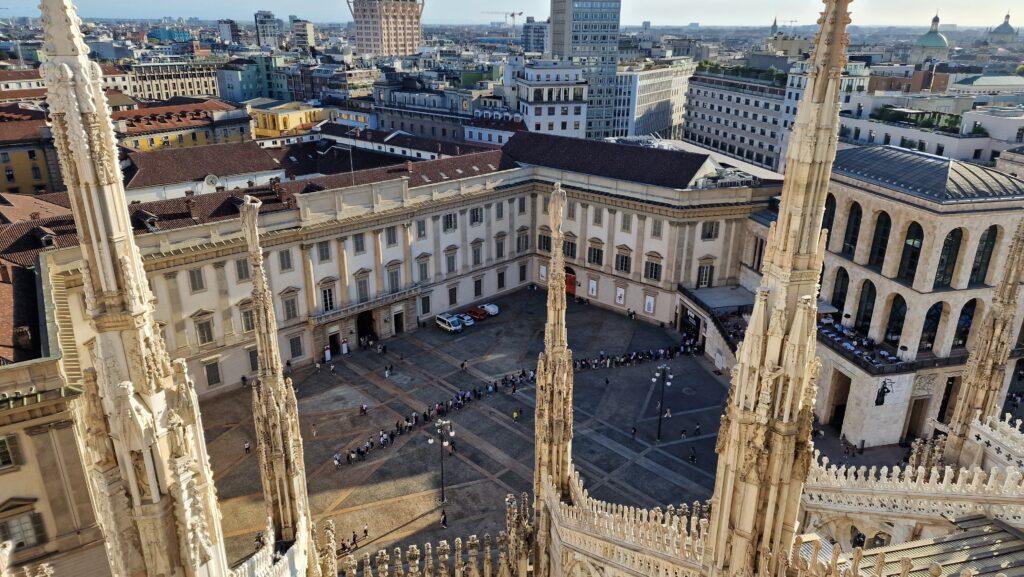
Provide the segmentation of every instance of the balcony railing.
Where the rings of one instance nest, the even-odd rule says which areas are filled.
[[[319,310],[310,315],[310,319],[318,323],[329,322],[340,318],[397,302],[419,294],[422,289],[422,284],[416,284],[402,290],[392,292],[381,291],[364,299],[359,299],[347,305],[326,311]]]

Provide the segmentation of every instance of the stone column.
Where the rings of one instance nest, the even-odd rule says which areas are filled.
[[[884,260],[883,261],[881,273],[888,278],[894,278],[898,271],[901,260],[906,234],[908,223],[894,219],[892,222]]]
[[[411,286],[414,282],[413,273],[412,245],[413,241],[412,222],[405,222],[401,227],[403,236],[402,240],[403,258],[403,287]]]
[[[922,250],[917,269],[913,286],[918,292],[931,292],[933,288],[938,257],[942,247],[944,236],[939,237],[934,227],[922,225],[924,230],[924,238],[922,244]]]
[[[580,202],[577,212],[577,216],[580,224],[580,236],[579,240],[582,253],[579,254],[580,261],[585,267],[589,266],[588,260],[589,240],[589,222],[587,204]]]
[[[468,231],[469,227],[468,218],[468,209],[463,208],[457,211],[457,215],[459,230],[459,247],[461,255],[461,263],[459,273],[467,272],[470,268],[470,248],[468,240]]]
[[[315,244],[308,244],[304,243],[300,245],[300,250],[302,258],[303,274],[305,298],[307,310],[307,315],[311,323],[313,322],[312,318],[316,310],[316,302],[315,283],[313,267],[313,259],[312,252],[315,248]]]
[[[234,335],[235,329],[233,322],[233,308],[229,302],[228,283],[225,267],[227,261],[220,261],[213,264],[215,275],[215,280],[218,298],[218,308],[220,309],[221,317],[222,333],[225,338]]]
[[[901,334],[898,353],[899,358],[905,361],[913,361],[916,357],[922,336],[924,317],[931,303],[920,303],[916,306],[913,302],[908,302],[908,310]],[[906,346],[906,351],[901,349]]]
[[[686,287],[691,288],[694,286],[692,271],[694,262],[697,227],[696,222],[686,222],[682,231],[683,243],[683,263],[682,261],[683,273],[679,281]]]
[[[842,317],[841,323],[847,327],[853,327],[856,319],[858,305],[860,298],[860,294],[862,289],[863,279],[855,276],[851,275]]]
[[[674,283],[680,269],[682,252],[680,228],[676,222],[666,219],[663,226],[663,235],[667,230],[668,245],[668,249],[662,274],[662,280],[661,285],[664,290],[675,291]]]
[[[644,263],[646,259],[645,254],[645,231],[647,219],[645,215],[638,214],[636,231],[637,235],[637,246],[636,267],[631,273],[632,279],[638,282],[643,282],[643,271]]]
[[[65,488],[72,489],[68,484],[69,479],[64,478],[65,469],[63,465],[59,447],[55,445],[51,429],[58,423],[47,423],[23,429],[32,443],[32,454],[39,466],[47,501],[57,532],[54,537],[61,549],[73,546],[66,538],[70,532],[73,539],[75,529],[80,528],[78,514]],[[69,447],[77,446],[72,436]],[[70,427],[70,422],[64,421],[64,428]]]
[[[183,305],[181,296],[180,287],[177,277],[179,271],[171,271],[163,274],[165,280],[169,297],[169,305],[170,317],[172,320],[170,335],[172,339],[172,345],[168,350],[176,350],[188,345],[187,337],[185,333],[187,316],[183,314],[175,314],[175,311],[183,311]]]
[[[442,278],[442,261],[444,257],[441,244],[441,234],[440,215],[433,215],[431,218],[432,223],[433,249],[433,259],[434,267],[433,280],[436,282]]]
[[[605,220],[603,220],[603,225],[608,232],[607,239],[607,252],[604,264],[604,271],[609,275],[614,274],[614,264],[616,252],[616,234],[618,227],[616,226],[617,216],[617,211],[613,209],[607,209],[605,216]]]
[[[833,222],[833,228],[829,235],[828,244],[828,250],[837,254],[841,252],[843,240],[848,222],[849,211],[850,205],[837,203],[836,210]]]
[[[340,284],[339,303],[341,307],[345,307],[351,302],[350,287],[350,279],[346,247],[347,243],[347,237],[340,237],[336,239],[336,247],[338,254],[338,272]]]
[[[876,223],[876,215],[867,213],[862,206],[862,219],[858,235],[857,244],[853,258],[854,262],[863,265],[867,263],[870,253],[874,230]]]
[[[961,290],[965,289],[969,286],[970,275],[973,267],[974,257],[977,251],[980,234],[969,230],[964,226],[964,233],[959,251],[951,285],[953,289]]]
[[[385,292],[384,282],[383,257],[383,249],[384,251],[382,229],[374,229],[372,232],[372,244],[374,252],[374,276],[376,285],[375,290],[375,295],[379,297]]]
[[[887,296],[876,291],[876,297],[872,317],[867,336],[877,342],[884,341],[885,331],[888,323],[888,319],[891,308],[891,303]]]
[[[487,216],[484,220],[484,236],[483,234],[484,245],[483,249],[484,253],[484,264],[489,265],[493,263],[495,259],[494,254],[494,248],[492,214],[492,203],[486,203],[483,210]]]

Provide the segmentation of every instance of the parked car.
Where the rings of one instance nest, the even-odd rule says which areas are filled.
[[[499,309],[498,305],[491,303],[480,305],[479,308],[483,309],[488,315],[493,316],[497,316],[499,313]]]
[[[487,312],[482,308],[483,307],[477,307],[473,307],[467,310],[466,313],[475,320],[478,321],[485,319],[489,316]]]
[[[462,322],[464,326],[472,326],[475,324],[475,320],[469,315],[465,313],[456,313],[452,316],[459,318]]]
[[[458,333],[463,330],[464,324],[458,316],[443,313],[435,316],[435,324],[443,330],[454,333]]]

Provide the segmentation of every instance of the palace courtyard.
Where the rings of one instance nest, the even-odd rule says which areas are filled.
[[[333,519],[340,544],[358,533],[357,555],[402,545],[497,533],[504,527],[504,496],[532,491],[534,386],[521,386],[514,395],[504,387],[447,415],[454,422],[454,453],[444,457],[448,529],[440,527],[440,447],[427,441],[436,428],[422,423],[383,449],[377,445],[379,430],[392,431],[399,420],[452,398],[458,391],[486,386],[504,375],[534,368],[543,344],[546,292],[524,290],[497,300],[502,312],[453,336],[432,325],[387,341],[386,354],[361,349],[336,360],[333,372],[326,366],[295,371],[310,500],[316,522]],[[715,375],[708,359],[679,355],[667,362],[675,379],[665,394],[665,406],[672,414],[662,422],[662,442],[656,443],[661,385],[651,382],[659,362],[649,360],[632,366],[582,370],[576,374],[573,458],[592,496],[644,508],[709,499],[714,486],[716,435],[728,384],[727,375]],[[252,553],[255,536],[266,524],[253,429],[250,390],[237,390],[201,403],[230,560],[234,563]],[[627,318],[624,314],[569,302],[567,317],[570,345],[576,359],[660,349],[680,342],[678,333]],[[376,446],[364,460],[347,465],[344,454],[372,438]],[[336,470],[332,458],[340,451],[343,463]],[[394,366],[394,374],[385,379],[386,365]],[[359,414],[362,404],[368,405],[368,415]],[[511,414],[518,409],[522,416],[515,422]]]

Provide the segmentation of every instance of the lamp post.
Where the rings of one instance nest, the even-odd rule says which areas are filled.
[[[670,387],[672,376],[669,372],[669,368],[667,364],[663,364],[658,367],[655,376],[651,379],[653,384],[660,381],[660,396],[657,435],[656,438],[660,442],[662,438],[662,425],[665,408],[664,400],[666,387]]]
[[[435,436],[428,437],[428,443],[433,444],[437,443],[441,451],[440,456],[441,492],[440,503],[447,503],[445,492],[445,476],[444,471],[445,449],[450,446],[450,439],[455,436],[453,425],[450,420],[438,419],[435,422]]]

